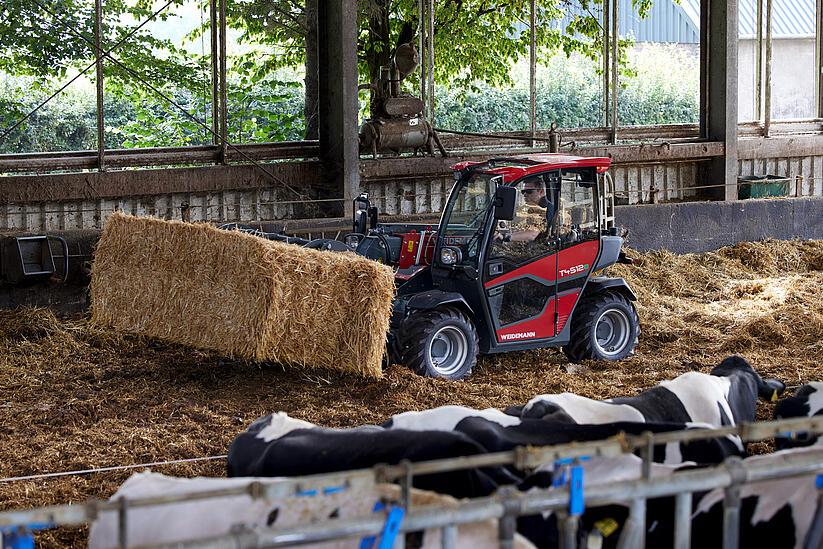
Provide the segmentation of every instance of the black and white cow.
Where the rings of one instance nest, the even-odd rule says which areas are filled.
[[[458,431],[479,443],[489,452],[507,451],[519,446],[551,445],[583,441],[602,440],[621,433],[637,435],[646,431],[662,432],[696,428],[708,428],[712,426],[697,424],[625,421],[616,420],[608,423],[578,424],[568,422],[515,417],[494,409],[477,410],[461,406],[449,405],[428,410],[408,412],[395,415],[382,425],[386,428],[419,431]],[[653,458],[657,462],[675,464],[687,461],[698,463],[718,463],[730,455],[743,455],[743,449],[738,439],[732,437],[686,443],[673,443],[655,446]]]
[[[329,429],[291,418],[281,412],[260,419],[253,423],[247,431],[237,436],[230,446],[228,456],[228,476],[298,476],[366,468],[382,463],[396,464],[404,460],[415,462],[486,453],[486,449],[464,434],[456,431],[436,431],[418,432],[403,430],[388,430],[378,426],[364,426],[348,429]],[[414,487],[429,490],[460,498],[487,496],[493,493],[500,485],[517,483],[520,479],[501,467],[497,467],[415,477]]]
[[[785,389],[785,385],[778,380],[762,379],[748,362],[740,356],[731,356],[725,359],[708,374],[697,372],[688,372],[672,380],[668,380],[635,396],[598,401],[567,393],[537,396],[521,408],[513,407],[505,411],[526,418],[537,418],[563,420],[578,423],[605,423],[615,421],[698,423],[714,426],[725,426],[755,420],[757,397],[771,399]]]
[[[823,382],[812,382],[798,388],[793,395],[778,402],[773,413],[774,419],[783,419],[799,417],[808,417],[823,415]],[[790,436],[780,436],[775,438],[775,442],[778,449],[807,446],[817,443],[819,437],[813,434],[803,433],[794,433]]]

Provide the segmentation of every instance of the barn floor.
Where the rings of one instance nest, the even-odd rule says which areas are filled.
[[[706,371],[730,353],[741,353],[764,375],[780,378],[791,386],[823,377],[823,241],[746,243],[707,254],[676,256],[666,253],[634,254],[636,265],[614,267],[611,272],[626,277],[638,293],[643,334],[636,357],[620,363],[569,364],[558,350],[541,350],[481,358],[471,380],[456,383],[420,378],[400,366],[390,367],[379,382],[332,372],[304,372],[275,365],[226,361],[215,355],[105,331],[82,320],[59,320],[46,310],[0,312],[0,477],[4,477],[223,454],[234,436],[256,417],[278,410],[327,426],[344,426],[383,421],[392,413],[452,403],[481,408],[523,403],[538,393],[570,391],[596,398],[629,395],[690,370]],[[0,483],[0,509],[74,502],[110,496],[130,471],[36,481]],[[173,475],[223,475],[224,461],[161,467],[154,470]],[[86,534],[80,529],[64,529],[41,536],[46,546],[78,545]],[[765,420],[771,409],[764,403],[761,416]],[[763,443],[755,449],[769,450]]]

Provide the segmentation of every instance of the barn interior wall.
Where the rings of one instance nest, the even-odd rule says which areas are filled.
[[[172,170],[131,170],[102,174],[62,174],[47,176],[17,176],[0,179],[0,231],[45,231],[101,228],[105,219],[115,211],[181,220],[185,208],[190,221],[231,222],[267,221],[321,216],[298,215],[294,196],[272,184],[271,180],[251,166],[232,165]],[[451,187],[452,178],[448,166],[454,159],[418,159],[400,162],[362,161],[360,190],[369,194],[382,213],[389,215],[413,215],[436,218]],[[676,202],[696,199],[698,187],[711,183],[702,178],[700,168],[707,160],[699,157],[635,163],[623,160],[615,162],[611,171],[618,195],[618,203],[635,205],[655,202]],[[738,162],[740,175],[771,174],[791,178],[794,183],[791,190],[803,196],[823,196],[823,155],[813,154],[815,147],[797,147],[794,141],[786,140],[790,146],[768,148],[775,156],[760,156],[750,146]],[[277,167],[276,174],[294,184],[305,186],[317,199],[334,199],[316,185],[320,166],[315,162],[286,162],[268,165]],[[608,146],[592,151],[596,154],[612,154]],[[626,156],[625,149],[614,148],[614,154]],[[781,141],[775,137],[770,143]]]

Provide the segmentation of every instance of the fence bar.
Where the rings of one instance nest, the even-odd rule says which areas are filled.
[[[579,521],[579,517],[566,514],[563,516],[558,516],[558,522],[561,530],[560,549],[577,549],[577,534]]]
[[[97,169],[102,172],[105,168],[104,160],[105,154],[105,147],[104,134],[105,130],[104,109],[104,82],[103,69],[102,30],[103,23],[102,0],[95,0],[95,16],[94,27],[96,74],[97,127]]]
[[[684,492],[675,495],[675,513],[674,517],[675,525],[674,549],[691,549],[691,525],[692,503],[693,497],[691,492]]]
[[[723,549],[738,549],[739,544],[740,506],[740,487],[735,484],[726,488],[723,504]]]
[[[766,6],[766,37],[765,82],[764,113],[764,121],[763,132],[765,138],[770,136],[771,114],[772,74],[772,0],[765,0]]]
[[[536,132],[536,63],[537,59],[536,48],[536,0],[530,0],[530,24],[529,28],[530,38],[530,58],[529,69],[530,103],[530,133],[534,139]],[[537,144],[533,139],[529,145],[534,148]]]
[[[728,486],[732,481],[732,470],[737,471],[738,482],[757,482],[788,476],[815,474],[823,470],[823,466],[815,453],[785,454],[779,464],[748,463],[744,461],[732,468],[726,466],[677,472],[669,476],[666,483],[655,483],[653,478],[602,485],[587,485],[585,496],[587,505],[601,505],[616,500],[626,501],[641,498],[649,499],[686,491],[701,491]],[[413,474],[418,475],[497,465],[513,465],[523,469],[554,461],[561,457],[618,455],[643,446],[648,441],[642,435],[585,443],[576,443],[547,447],[519,448],[515,451],[414,463],[411,468]],[[351,486],[388,481],[403,477],[408,469],[402,466],[380,466],[376,468],[284,479],[280,482],[265,484],[256,481],[242,487],[214,490],[207,493],[152,497],[129,500],[132,508],[242,494],[273,499],[293,496],[295,492],[311,488],[346,485]],[[760,440],[788,432],[823,433],[823,417],[815,416],[721,428],[655,434],[655,443],[697,440],[737,433],[745,441]],[[21,511],[0,512],[0,527],[43,522],[59,525],[80,523],[102,511],[117,511],[118,502],[97,502],[84,505],[68,505]],[[553,506],[562,507],[568,503],[568,489],[561,489],[546,493],[528,494],[519,501],[516,508],[519,514],[535,514]],[[474,500],[479,506],[485,500]]]
[[[441,531],[441,545],[442,549],[457,549],[458,533],[458,528],[454,525],[449,525],[444,527]]]
[[[118,541],[120,549],[127,549],[128,545],[128,513],[129,501],[123,497],[118,498]]]

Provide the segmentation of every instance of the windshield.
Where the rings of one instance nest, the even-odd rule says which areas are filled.
[[[451,195],[443,215],[448,224],[441,229],[442,245],[461,249],[462,258],[461,265],[476,265],[482,238],[485,228],[487,208],[493,200],[497,182],[501,177],[480,173],[473,173],[460,180]]]

